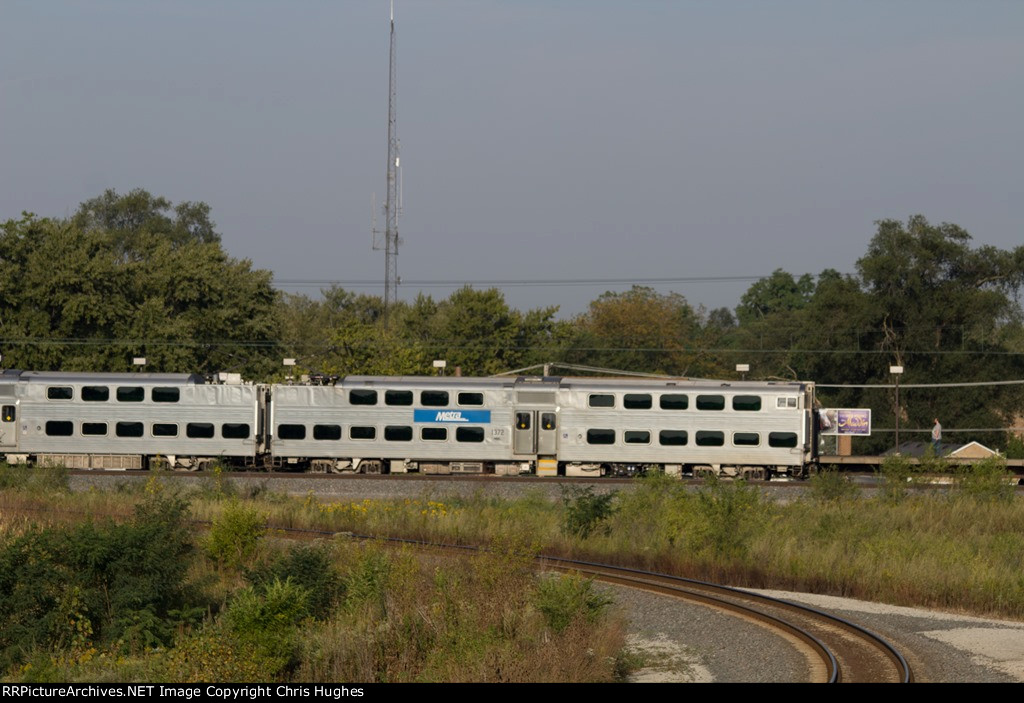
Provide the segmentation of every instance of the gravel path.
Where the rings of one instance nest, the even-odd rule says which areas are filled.
[[[629,622],[630,648],[640,656],[645,666],[632,677],[637,682],[790,682],[806,680],[805,661],[786,641],[747,621],[701,606],[682,603],[670,597],[622,587],[608,586]],[[909,660],[917,682],[1024,682],[1024,622],[1009,622],[826,596],[775,591],[759,591],[765,594],[804,603],[847,618],[892,640]]]

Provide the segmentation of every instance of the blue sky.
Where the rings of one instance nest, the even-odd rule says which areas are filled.
[[[831,267],[850,272],[872,236],[874,220],[919,214],[964,226],[979,243],[1008,248],[1024,243],[1024,3],[1009,1],[669,2],[398,0],[398,130],[401,137],[404,193],[399,272],[405,281],[667,278],[757,276],[781,267],[798,274]],[[383,253],[371,251],[371,196],[381,205],[385,184],[388,44],[387,1],[27,2],[0,2],[0,220],[28,211],[61,217],[104,190],[141,187],[174,200],[209,202],[228,251],[291,281],[383,279]],[[513,286],[505,294],[516,307],[555,305],[572,315],[613,284],[586,286]],[[734,307],[750,281],[663,284],[697,305]],[[399,296],[410,300],[421,287],[403,284]],[[422,290],[443,298],[451,289],[431,287]]]

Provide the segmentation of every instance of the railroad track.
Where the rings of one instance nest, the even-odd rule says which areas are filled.
[[[809,671],[808,682],[833,683],[912,683],[913,674],[906,660],[895,646],[877,634],[853,622],[808,606],[732,587],[632,568],[542,555],[535,557],[537,569],[578,573],[602,582],[636,588],[715,608],[756,623],[773,631],[796,648],[806,659]],[[442,544],[410,539],[341,533],[356,539],[375,540],[422,549],[470,554],[481,551],[476,546]],[[287,528],[281,532],[311,535],[333,536],[339,533]]]

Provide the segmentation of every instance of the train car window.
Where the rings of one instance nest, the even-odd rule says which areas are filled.
[[[614,395],[608,394],[591,394],[589,397],[589,407],[596,408],[611,408],[615,406]]]
[[[686,410],[688,407],[688,396],[681,394],[665,394],[660,396],[660,408],[667,410]]]
[[[16,406],[12,405],[4,405],[2,408],[2,418],[3,422],[14,422],[16,417]]]
[[[81,390],[81,397],[83,401],[96,402],[101,402],[109,400],[109,388],[104,386],[84,386]]]
[[[118,387],[116,390],[116,399],[120,402],[141,402],[144,400],[145,396],[144,388],[140,387]]]
[[[626,431],[624,434],[624,441],[628,444],[650,444],[650,431]]]
[[[758,433],[742,432],[737,432],[733,434],[733,443],[737,446],[759,446],[760,442],[760,436]]]
[[[521,430],[529,430],[531,426],[531,413],[525,412],[516,413],[516,429]]]
[[[587,443],[594,445],[610,445],[615,443],[615,431],[612,429],[591,429],[587,431]]]
[[[115,434],[119,437],[143,437],[144,427],[143,422],[117,422],[115,426]]]
[[[761,410],[762,404],[762,400],[760,396],[744,395],[737,395],[732,398],[732,409],[736,411],[757,411]]]
[[[377,405],[378,395],[376,390],[357,389],[349,390],[349,401],[350,405]]]
[[[316,424],[313,428],[313,436],[314,440],[323,440],[327,441],[334,440],[340,440],[342,432],[340,425],[326,424]]]
[[[423,427],[421,430],[421,439],[429,441],[446,441],[448,434],[447,428],[441,427]]]
[[[372,440],[376,438],[376,427],[370,426],[350,426],[349,438],[355,440]]]
[[[81,434],[84,436],[106,436],[108,432],[108,428],[107,423],[99,422],[87,422],[81,424]]]
[[[179,402],[180,398],[180,389],[172,387],[154,387],[151,391],[151,398],[153,402],[159,402],[163,403],[172,402]]]
[[[73,387],[47,387],[47,399],[52,400],[71,400],[73,397]]]
[[[724,410],[725,406],[725,398],[721,395],[698,395],[696,401],[696,408],[699,410],[710,410],[715,411]]]
[[[404,442],[411,441],[413,437],[413,431],[411,426],[385,426],[384,437],[386,441],[397,441]]]
[[[411,406],[413,403],[413,391],[397,390],[387,390],[385,393],[385,404],[391,406]]]
[[[152,426],[152,436],[157,437],[178,437],[178,425],[173,423],[154,423]]]
[[[724,446],[724,433],[720,431],[697,431],[695,439],[696,445],[701,446]]]
[[[421,391],[421,404],[425,406],[434,407],[440,407],[447,406],[449,402],[449,395],[447,391]]]
[[[659,434],[659,443],[664,446],[685,446],[688,441],[688,433],[684,430],[662,430]]]
[[[555,413],[541,413],[541,428],[545,430],[554,430],[556,427],[556,418]]]
[[[786,432],[769,432],[769,446],[781,448],[793,448],[797,447],[798,437],[796,433]]]
[[[797,408],[797,398],[793,397],[785,398],[787,397],[781,397],[777,399],[777,408]]]
[[[483,427],[456,427],[456,442],[479,443],[484,441],[485,434]]]
[[[306,437],[306,428],[304,425],[288,424],[282,424],[278,426],[277,438],[285,440],[304,440]]]
[[[221,436],[225,439],[248,439],[250,436],[250,425],[246,423],[223,423],[221,427]],[[314,434],[315,436],[315,427]]]
[[[73,422],[69,421],[47,421],[45,427],[46,434],[49,436],[71,436],[73,433]]]
[[[186,427],[186,435],[190,438],[214,438],[214,425],[211,423],[188,423]],[[303,435],[306,429],[303,426]]]
[[[460,392],[457,397],[459,405],[468,406],[483,406],[483,394],[478,392]]]
[[[652,409],[652,398],[650,394],[630,394],[628,393],[624,395],[623,403],[625,409]]]

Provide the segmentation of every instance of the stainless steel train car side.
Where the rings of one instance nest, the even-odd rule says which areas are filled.
[[[272,386],[270,412],[271,441],[274,463],[306,465],[315,470],[351,470],[369,472],[418,470],[426,473],[479,472],[516,473],[529,470],[534,455],[525,454],[517,459],[513,439],[513,416],[514,380],[487,378],[347,377],[333,386]]]
[[[564,379],[559,392],[560,424],[558,458],[567,475],[583,475],[591,472],[638,473],[655,466],[669,473],[723,473],[761,478],[774,472],[801,475],[816,458],[815,428],[811,421],[814,396],[812,383],[735,383],[681,380],[675,381],[596,380]]]
[[[11,461],[61,464],[72,468],[145,469],[157,456],[173,468],[202,468],[215,458],[238,464],[254,464],[264,450],[262,439],[263,393],[261,386],[205,384],[202,376],[182,374],[129,373],[124,374],[6,371],[0,379],[0,451]]]

